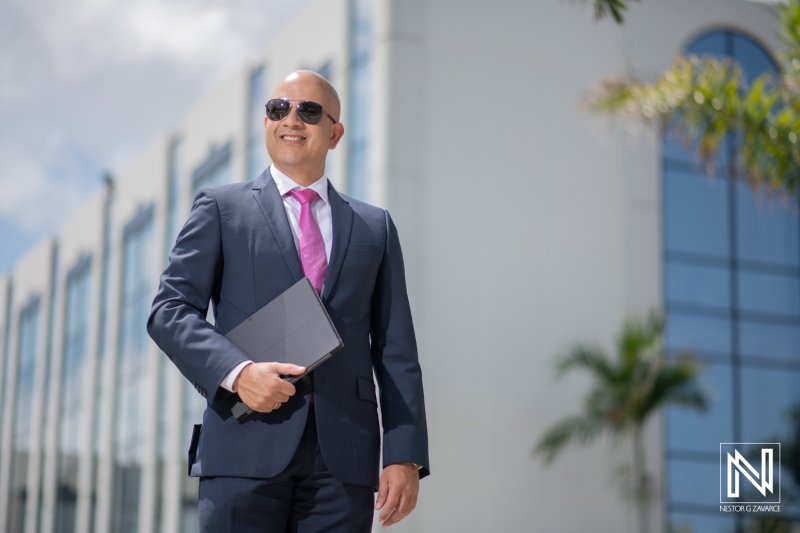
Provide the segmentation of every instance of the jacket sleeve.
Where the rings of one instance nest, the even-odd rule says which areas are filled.
[[[159,287],[151,308],[147,324],[147,332],[165,354],[171,359],[180,371],[211,404],[232,394],[219,386],[226,375],[237,365],[248,358],[210,323],[206,321],[210,300],[214,298],[218,301],[224,263],[219,210],[213,188],[201,188],[196,194],[190,215],[178,236],[169,257],[168,265],[160,277]]]
[[[380,391],[380,399],[383,429],[383,466],[399,462],[410,462],[421,465],[420,478],[429,474],[428,441],[422,378],[406,285],[403,260],[397,231],[389,213],[385,212],[387,241],[373,294],[371,313],[371,355]]]

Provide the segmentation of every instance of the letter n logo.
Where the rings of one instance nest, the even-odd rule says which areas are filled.
[[[780,503],[780,443],[720,443],[720,489],[721,503]],[[777,451],[778,469],[777,484],[774,474],[775,469],[776,450]],[[741,489],[749,486],[744,481],[745,479],[758,493]],[[746,500],[756,499],[757,501],[741,501],[742,498]],[[758,457],[760,457],[760,465],[758,463]],[[746,456],[750,458],[749,462]]]

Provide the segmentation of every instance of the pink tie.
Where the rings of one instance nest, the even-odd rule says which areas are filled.
[[[305,276],[309,278],[314,288],[320,293],[322,288],[327,269],[327,262],[324,241],[318,224],[311,211],[311,205],[319,196],[314,190],[310,189],[292,190],[285,194],[294,198],[301,203],[301,211],[299,221],[300,258]]]

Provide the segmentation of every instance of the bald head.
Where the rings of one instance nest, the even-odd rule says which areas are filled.
[[[272,94],[272,98],[291,98],[301,94],[306,95],[300,98],[315,101],[322,105],[324,109],[330,113],[338,123],[340,116],[340,100],[337,92],[327,79],[312,70],[298,70],[291,73],[276,86]]]
[[[281,118],[272,121],[268,114],[264,119],[266,146],[275,167],[303,186],[307,186],[324,175],[325,164],[328,151],[335,149],[345,132],[343,124],[339,121],[340,105],[338,94],[326,79],[313,71],[301,70],[292,73],[277,84],[271,98],[287,100],[290,104],[288,113]],[[324,117],[316,122],[307,122],[303,120],[297,107],[301,101],[317,102],[330,117]]]

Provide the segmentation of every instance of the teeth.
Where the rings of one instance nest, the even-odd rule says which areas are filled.
[[[299,140],[303,139],[302,137],[298,136],[283,136],[282,138],[286,140],[290,140],[294,141],[295,140]]]

